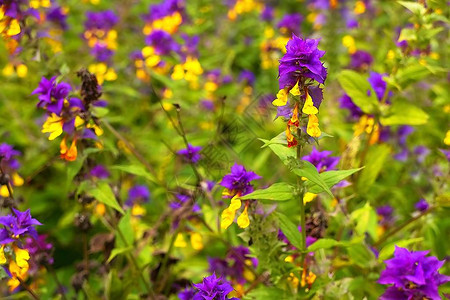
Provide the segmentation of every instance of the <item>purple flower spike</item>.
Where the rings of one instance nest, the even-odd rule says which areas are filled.
[[[227,297],[227,296],[233,289],[230,283],[221,277],[217,277],[214,273],[212,275],[204,278],[202,283],[194,284],[194,287],[198,289],[198,292],[194,295],[193,300],[213,300],[211,299],[220,300],[231,299]],[[235,299],[237,298],[230,298]]]
[[[444,264],[444,261],[439,261],[436,257],[432,256],[427,257],[428,251],[410,251],[407,249],[395,246],[394,258],[385,261],[386,268],[381,274],[378,283],[390,285],[380,299],[384,300],[401,299],[426,299],[437,300],[441,299],[438,290],[438,286],[450,281],[450,277],[443,275],[438,272],[439,268]]]
[[[238,195],[243,196],[252,192],[253,192],[253,186],[249,183],[253,180],[261,179],[262,177],[251,171],[247,172],[244,166],[235,163],[231,168],[231,173],[224,176],[222,180],[219,184],[224,187],[228,189],[232,195],[240,194]]]
[[[428,210],[429,206],[428,202],[424,199],[423,198],[419,200],[415,205],[415,207],[417,210],[422,212]]]
[[[303,39],[293,35],[286,45],[286,54],[280,59],[279,72],[279,88],[281,89],[287,87],[292,88],[301,77],[310,78],[320,83],[324,83],[327,76],[327,70],[319,59],[325,54],[325,51],[318,50],[317,45],[318,47],[319,40],[311,39]]]
[[[0,224],[4,226],[4,228],[0,229],[0,244],[4,244],[12,242],[19,238],[23,235],[27,234],[33,237],[37,237],[37,232],[34,226],[39,225],[43,225],[38,221],[31,217],[30,211],[29,209],[23,212],[20,211],[13,208],[13,213],[15,214],[4,216],[0,216]]]

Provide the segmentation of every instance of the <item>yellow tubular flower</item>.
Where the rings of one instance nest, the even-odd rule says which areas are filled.
[[[61,135],[63,131],[63,123],[62,118],[58,117],[56,114],[52,113],[43,124],[41,132],[44,133],[51,133],[49,137],[48,138],[49,140],[53,140],[57,137]]]
[[[248,214],[248,209],[247,205],[244,209],[244,210],[238,218],[237,221],[238,226],[241,228],[247,228],[249,226],[250,222]]]
[[[30,258],[30,256],[27,250],[22,249],[16,246],[14,246],[15,259],[18,267],[23,268],[28,268],[28,261]]]
[[[236,211],[231,210],[228,208],[224,210],[221,215],[221,227],[222,229],[226,229],[233,223],[236,212]]]
[[[283,106],[287,104],[288,96],[287,90],[285,89],[281,89],[277,94],[277,99],[276,99],[271,103],[275,106]]]
[[[6,258],[4,254],[4,246],[3,244],[0,248],[0,264],[5,264],[6,262]]]
[[[190,236],[190,241],[193,249],[198,250],[200,250],[204,248],[202,236],[198,233],[192,233]]]
[[[180,248],[184,248],[188,245],[187,244],[184,239],[183,235],[180,233],[178,233],[174,243],[174,246]]]
[[[307,133],[312,137],[320,137],[321,133],[321,131],[319,127],[319,123],[318,118],[314,115],[309,115],[308,123],[307,128]]]
[[[446,135],[444,139],[444,144],[449,145],[450,145],[450,131],[449,129],[446,133]]]
[[[308,93],[306,96],[306,100],[304,106],[302,110],[303,113],[310,115],[314,115],[318,113],[318,110],[314,105],[311,97]]]
[[[16,19],[12,19],[9,25],[9,27],[7,31],[6,30],[6,35],[10,36],[14,36],[20,33],[21,31],[20,25]]]
[[[313,193],[307,192],[306,192],[303,198],[303,201],[305,204],[314,200],[317,196],[318,195]]]

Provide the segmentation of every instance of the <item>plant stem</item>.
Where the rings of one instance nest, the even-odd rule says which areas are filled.
[[[301,233],[302,239],[301,260],[302,266],[304,260],[306,248],[306,228],[305,223],[306,225],[305,214],[305,207],[303,199],[304,197],[304,186],[303,182],[300,177],[297,177],[297,187],[299,192],[300,208]],[[301,129],[297,127],[297,135],[300,142],[297,145],[297,160],[299,161],[301,157],[302,150],[301,135]]]
[[[20,283],[20,284],[30,295],[33,299],[38,300],[40,299],[33,291],[21,278],[17,277],[16,277]]]

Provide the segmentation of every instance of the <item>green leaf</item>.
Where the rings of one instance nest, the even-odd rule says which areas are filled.
[[[357,169],[341,170],[337,170],[327,171],[319,174],[322,179],[326,185],[330,188],[344,179],[349,176],[364,168],[359,168]],[[307,189],[309,192],[317,194],[323,191],[324,191],[322,187],[318,185],[311,181],[307,181],[306,183]]]
[[[399,69],[393,80],[391,76],[389,81],[387,80],[389,83],[394,85],[401,90],[404,89],[411,84],[416,82],[424,78],[430,74],[430,70],[426,67],[416,62],[413,64],[411,64],[403,68]]]
[[[369,250],[365,245],[361,244],[356,244],[349,247],[348,246],[347,251],[351,259],[355,264],[364,268],[369,267],[369,264],[373,262],[375,257],[372,251]]]
[[[278,156],[285,165],[289,165],[290,160],[289,158],[291,157],[295,159],[296,155],[296,149],[294,148],[289,148],[283,145],[279,144],[268,144],[269,148]]]
[[[376,231],[377,227],[377,215],[373,207],[372,208],[368,202],[362,207],[352,212],[351,216],[351,220],[357,223],[356,224],[355,229],[356,233],[363,236],[367,232],[375,240],[377,237]]]
[[[390,146],[383,144],[381,145],[374,145],[369,148],[368,153],[366,157],[366,163],[365,167],[361,172],[360,177],[358,181],[358,189],[360,194],[366,193],[375,181],[384,165],[386,159],[390,153]]]
[[[134,244],[134,232],[131,221],[131,210],[128,210],[124,216],[123,216],[119,222],[116,237],[116,243],[115,247],[118,248],[126,248]]]
[[[244,296],[243,300],[251,300],[270,299],[287,299],[290,297],[289,296],[285,290],[280,289],[276,287],[271,287],[261,286],[257,288],[249,292],[249,293]]]
[[[293,198],[293,187],[286,183],[275,183],[267,188],[263,189],[256,190],[249,194],[239,198],[245,200],[250,199],[260,200],[281,201],[285,201],[289,200]]]
[[[351,97],[353,102],[364,112],[369,114],[373,114],[378,111],[379,103],[376,96],[371,87],[366,77],[354,71],[348,70],[344,70],[337,77],[340,84],[345,91],[348,96]],[[367,91],[371,91],[369,96]]]
[[[110,207],[115,209],[123,214],[124,214],[124,212],[122,208],[117,201],[117,200],[108,183],[104,182],[99,182],[97,186],[91,189],[87,190],[88,194],[93,197],[100,202]]]
[[[314,252],[320,249],[328,249],[337,246],[343,246],[347,244],[340,242],[333,239],[325,238],[322,239],[320,239],[315,242],[306,249],[307,252]]]
[[[315,166],[309,162],[302,159],[301,164],[301,168],[297,168],[292,170],[296,175],[303,177],[305,177],[310,181],[315,184],[319,187],[324,191],[328,193],[332,198],[333,196],[328,186],[318,172]]]
[[[157,182],[156,181],[153,175],[146,171],[145,168],[139,165],[116,165],[118,166],[113,166],[109,168],[111,169],[120,170],[137,176],[141,176],[150,181],[155,182]]]
[[[280,228],[286,237],[293,246],[300,250],[304,247],[301,246],[303,245],[302,238],[301,234],[296,225],[292,222],[289,219],[286,215],[280,213],[276,213],[277,216],[279,221]]]
[[[92,108],[92,112],[93,116],[100,118],[105,116],[109,113],[109,109],[105,107],[93,106]]]
[[[403,240],[398,241],[390,243],[382,248],[379,253],[378,259],[380,263],[381,262],[391,257],[393,254],[395,250],[395,246],[401,247],[405,247],[411,244],[417,243],[422,241],[425,238],[421,237],[419,238],[415,238]]]
[[[271,144],[282,144],[287,145],[287,142],[285,130],[278,135],[270,140],[262,139],[260,138],[258,139],[265,143],[264,144],[261,148],[264,148],[270,145]]]
[[[414,14],[418,15],[422,15],[426,12],[426,8],[421,4],[416,2],[400,1],[397,2],[402,5],[409,10]]]
[[[408,103],[404,101],[395,101],[387,112],[386,115],[381,117],[380,120],[381,124],[385,126],[398,125],[418,125],[425,124],[428,120],[429,116],[423,110],[412,104]]]
[[[131,246],[124,248],[116,248],[112,250],[110,255],[107,261],[108,263],[112,261],[115,257],[121,254],[123,254],[131,251],[134,248]]]
[[[77,174],[78,174],[82,167],[84,162],[85,157],[83,156],[80,157],[80,158],[70,163],[68,163],[66,164],[67,174],[66,186],[69,187],[73,181],[73,180]]]

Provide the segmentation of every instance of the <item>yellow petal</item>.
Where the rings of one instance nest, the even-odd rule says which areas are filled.
[[[285,89],[281,89],[277,94],[277,99],[276,99],[271,103],[275,106],[283,106],[287,104],[287,93]]]
[[[222,229],[226,229],[233,223],[235,216],[236,212],[227,208],[227,209],[224,210],[221,215],[221,227]]]
[[[295,86],[290,90],[290,93],[295,96],[301,95],[300,94],[300,89],[299,91],[298,81]]]
[[[302,110],[303,113],[310,115],[314,115],[318,113],[318,109],[314,106],[311,96],[308,94],[307,93],[306,100],[304,106]]]
[[[141,216],[145,215],[146,211],[145,208],[138,204],[134,204],[136,205],[133,205],[131,213],[134,216]]]
[[[2,185],[0,188],[0,196],[1,196],[5,198],[10,196],[8,188],[6,185]]]
[[[183,235],[180,233],[178,233],[176,239],[174,243],[174,246],[180,248],[184,248],[188,245],[187,244],[184,239]]]
[[[6,33],[9,36],[13,36],[19,34],[21,31],[20,26],[17,20],[16,19],[12,19],[9,25],[9,28]]]
[[[234,211],[238,210],[241,206],[242,204],[240,199],[236,196],[232,198],[228,209],[229,209],[233,211]]]
[[[248,215],[248,211],[246,206],[244,210],[238,218],[237,221],[238,226],[241,228],[247,228],[249,226],[250,222]]]
[[[28,70],[27,66],[23,64],[19,64],[16,68],[17,76],[21,78],[22,78],[26,77]]]
[[[2,72],[4,76],[11,76],[14,72],[14,66],[12,64],[8,64],[3,68]],[[1,33],[1,29],[0,31]]]
[[[6,262],[6,258],[4,254],[4,246],[3,244],[0,248],[0,264],[5,264]]]
[[[307,134],[313,137],[320,137],[321,133],[319,126],[318,118],[314,115],[309,115],[309,118],[307,128]]]
[[[28,261],[30,258],[30,256],[27,250],[16,247],[14,247],[15,259],[18,267],[23,268],[28,268]]]
[[[314,200],[317,196],[317,194],[312,193],[308,192],[304,194],[303,201],[305,204]]]
[[[193,248],[193,249],[198,250],[199,250],[203,249],[204,245],[203,246],[202,236],[198,233],[192,233],[190,237],[190,241]]]
[[[14,173],[12,176],[13,185],[16,186],[22,186],[24,183],[24,179],[19,175],[17,174],[19,173]]]

